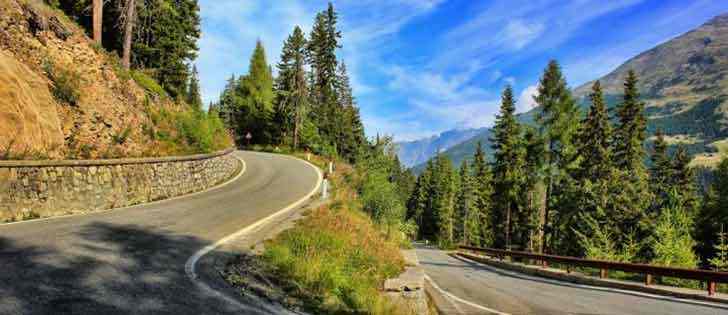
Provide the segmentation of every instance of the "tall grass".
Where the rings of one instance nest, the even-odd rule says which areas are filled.
[[[330,177],[335,190],[330,204],[314,210],[291,229],[284,232],[273,240],[267,243],[263,258],[273,273],[281,279],[288,293],[302,300],[307,310],[316,314],[402,314],[402,310],[398,310],[380,293],[384,280],[398,275],[404,269],[404,263],[399,250],[399,240],[388,238],[385,232],[370,219],[362,210],[362,206],[351,184],[343,180],[342,172],[352,172],[348,167],[339,167],[338,174]]]

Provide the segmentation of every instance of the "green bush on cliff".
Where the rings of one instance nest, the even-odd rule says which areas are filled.
[[[53,82],[52,87],[52,93],[56,100],[60,102],[75,106],[80,98],[80,93],[81,77],[77,72],[57,65],[49,61],[44,61],[43,68],[51,81]]]

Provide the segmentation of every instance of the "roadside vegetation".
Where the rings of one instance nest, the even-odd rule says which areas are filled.
[[[408,314],[410,310],[395,306],[382,293],[384,280],[398,276],[403,271],[404,262],[400,252],[401,247],[408,246],[412,224],[404,223],[404,194],[399,193],[403,169],[393,153],[391,139],[381,138],[362,148],[355,164],[349,164],[337,158],[334,173],[327,176],[330,184],[330,197],[324,205],[308,211],[294,226],[266,243],[264,251],[258,258],[266,276],[290,297],[282,302],[293,308],[299,308],[315,314]],[[227,280],[233,284],[244,289],[248,286],[245,276],[233,271],[227,275]],[[315,156],[313,162],[326,171],[329,158],[325,159]],[[290,151],[289,147],[267,147],[271,151],[281,153]],[[296,153],[300,158],[305,158],[306,153]]]

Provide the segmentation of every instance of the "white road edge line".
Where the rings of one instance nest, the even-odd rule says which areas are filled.
[[[242,167],[238,174],[231,178],[221,183],[200,191],[190,193],[159,200],[122,207],[105,209],[82,213],[62,215],[14,222],[0,223],[0,227],[19,224],[28,224],[61,219],[86,216],[95,215],[111,214],[115,211],[147,206],[185,198],[215,190],[235,181],[241,177],[246,172],[246,162],[241,158],[234,155],[236,151],[230,153],[241,162]]]
[[[457,302],[488,312],[495,314],[502,315],[510,315],[510,314],[491,309],[481,305],[468,301],[456,296],[449,292],[439,287],[429,276],[430,275],[425,275],[425,279],[431,283],[434,288],[447,297]]]
[[[272,220],[277,217],[296,208],[313,196],[319,190],[323,180],[323,176],[320,169],[307,161],[296,158],[295,159],[303,162],[313,168],[316,172],[318,176],[316,185],[312,191],[300,199],[280,210],[219,240],[213,244],[207,246],[199,250],[186,261],[185,266],[185,272],[189,279],[201,289],[213,296],[219,297],[227,302],[240,308],[248,308],[237,300],[220,291],[217,291],[198,279],[196,272],[196,265],[200,258],[207,254],[216,248],[241,236]]]
[[[508,274],[512,276],[531,281],[536,281],[543,282],[555,285],[572,287],[595,290],[599,291],[617,293],[649,298],[679,303],[710,307],[724,309],[728,309],[728,306],[724,304],[710,302],[691,299],[673,297],[629,290],[581,284],[562,281],[541,277],[532,276],[517,272],[495,267],[460,256],[459,258],[484,267],[484,268]]]

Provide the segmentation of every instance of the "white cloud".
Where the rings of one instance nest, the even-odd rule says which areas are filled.
[[[517,50],[521,49],[541,35],[544,29],[544,25],[539,23],[527,23],[520,19],[518,20],[509,21],[504,30],[502,36],[506,44]]]
[[[534,99],[538,94],[538,85],[531,85],[524,89],[523,89],[518,98],[517,102],[516,111],[519,113],[523,113],[528,111],[536,107],[538,105]]]

